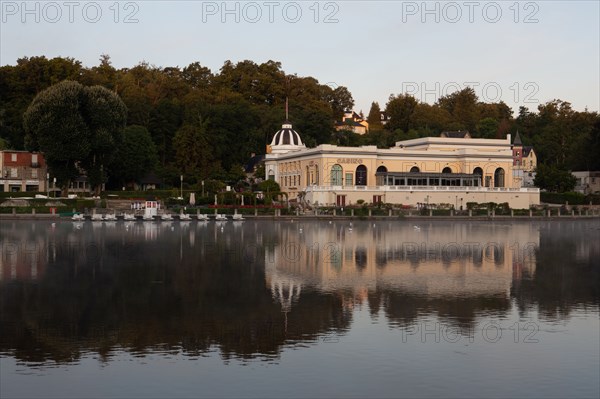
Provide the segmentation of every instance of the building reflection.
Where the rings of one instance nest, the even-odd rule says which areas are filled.
[[[597,222],[512,223],[460,223],[354,222],[247,222],[239,223],[133,223],[7,222],[0,223],[0,351],[26,361],[72,361],[88,350],[107,360],[117,348],[142,354],[162,350],[179,350],[194,357],[217,348],[223,358],[276,358],[285,346],[315,342],[332,334],[343,334],[351,327],[356,307],[367,307],[373,317],[382,317],[393,326],[411,326],[423,317],[433,316],[460,325],[471,325],[482,315],[505,315],[515,307],[522,313],[537,309],[549,318],[569,317],[571,310],[583,304],[597,307],[599,271],[596,262],[600,254]]]
[[[430,298],[492,296],[508,298],[513,281],[533,276],[536,265],[536,252],[539,247],[539,232],[537,227],[529,224],[499,225],[491,227],[483,223],[406,225],[408,223],[363,223],[352,225],[347,222],[322,225],[279,225],[279,245],[267,249],[265,259],[267,286],[291,284],[295,286],[309,286],[324,292],[351,291],[364,298],[371,292],[381,290],[423,296]]]

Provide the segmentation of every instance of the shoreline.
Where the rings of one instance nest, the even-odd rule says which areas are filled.
[[[600,219],[600,215],[573,215],[531,216],[526,215],[522,216],[499,215],[493,216],[464,216],[460,215],[454,216],[425,216],[421,215],[383,216],[356,216],[310,215],[283,215],[279,216],[269,215],[244,215],[244,220],[263,220],[278,221],[301,220],[327,221],[334,220],[352,220],[359,221],[363,220],[398,221],[408,220],[421,221],[443,220],[446,221],[457,221],[461,222],[468,221],[543,221],[570,220],[589,220]],[[1,214],[0,221],[37,221],[46,220],[75,222],[69,217],[62,217],[57,214]],[[191,220],[182,222],[197,222],[199,221],[194,216]],[[140,218],[131,222],[147,222]],[[172,222],[180,222],[179,218],[175,217]],[[83,222],[87,222],[92,221],[87,217]],[[159,217],[152,222],[161,222]],[[118,217],[117,221],[124,221],[122,217]],[[208,222],[215,222],[214,218],[210,218]],[[232,222],[231,217],[226,220]]]

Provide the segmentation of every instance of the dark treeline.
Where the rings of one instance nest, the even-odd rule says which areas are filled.
[[[195,62],[185,67],[156,67],[143,62],[131,68],[116,69],[111,64],[109,55],[102,55],[98,66],[85,67],[76,59],[35,57],[19,59],[16,65],[0,67],[0,148],[26,149],[26,143],[23,125],[23,114],[34,98],[41,91],[64,80],[73,80],[87,86],[100,85],[116,92],[128,108],[127,126],[115,162],[110,168],[109,186],[119,187],[137,179],[152,169],[168,184],[177,186],[182,173],[190,184],[206,178],[234,181],[242,178],[241,167],[253,153],[261,154],[285,118],[285,97],[290,99],[290,119],[309,147],[324,143],[389,147],[399,140],[438,135],[445,130],[468,130],[473,137],[497,138],[519,131],[525,146],[534,146],[541,169],[547,171],[600,170],[600,118],[597,112],[575,111],[567,101],[554,100],[539,105],[535,111],[521,106],[516,117],[507,103],[481,103],[471,87],[442,97],[434,104],[423,103],[409,94],[391,95],[384,108],[374,102],[369,113],[370,132],[362,136],[333,129],[333,122],[340,119],[344,110],[353,108],[354,101],[349,90],[342,86],[334,88],[321,84],[314,78],[285,74],[279,62],[268,61],[259,65],[249,60],[235,64],[227,60],[217,73]],[[385,111],[390,119],[386,126],[381,125],[380,110]]]
[[[285,119],[285,97],[290,98],[290,118],[308,146],[312,146],[329,141],[332,136],[334,120],[340,118],[345,109],[351,109],[354,103],[350,92],[343,86],[334,88],[321,84],[315,78],[286,75],[279,62],[269,61],[259,65],[251,61],[244,61],[234,64],[227,60],[217,74],[197,62],[184,67],[156,67],[143,62],[131,68],[116,69],[111,64],[109,56],[103,55],[98,66],[88,68],[72,58],[55,58],[35,57],[18,59],[16,66],[0,67],[0,146],[18,149],[26,149],[23,114],[39,92],[64,80],[76,81],[86,86],[100,85],[116,92],[128,108],[127,128],[124,135],[124,156],[132,152],[150,151],[144,159],[156,159],[156,171],[168,182],[178,186],[179,173],[184,173],[188,182],[210,177],[228,180],[240,175],[242,166],[249,158],[251,153],[264,153],[266,145]],[[111,176],[123,172],[124,176],[118,176],[119,184],[133,178],[131,170],[123,170],[126,165],[114,166]],[[139,144],[148,142],[144,138],[145,134],[150,136],[155,147]]]

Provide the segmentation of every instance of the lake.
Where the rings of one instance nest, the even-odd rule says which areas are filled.
[[[311,220],[220,222],[142,222],[0,221],[0,397],[403,397],[600,397],[600,219],[548,221],[398,221],[321,221]]]

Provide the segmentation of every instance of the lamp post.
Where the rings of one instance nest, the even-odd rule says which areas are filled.
[[[203,198],[205,194],[204,189],[204,180],[201,181],[202,189],[202,196]]]
[[[56,197],[56,182],[57,180],[55,176],[53,179],[53,195],[55,199]]]
[[[49,198],[49,192],[50,176],[48,172],[47,174],[46,179],[47,187],[46,185],[47,191],[47,198]]]
[[[180,175],[180,184],[181,182],[180,190],[181,194],[180,196],[183,200],[183,175]]]

